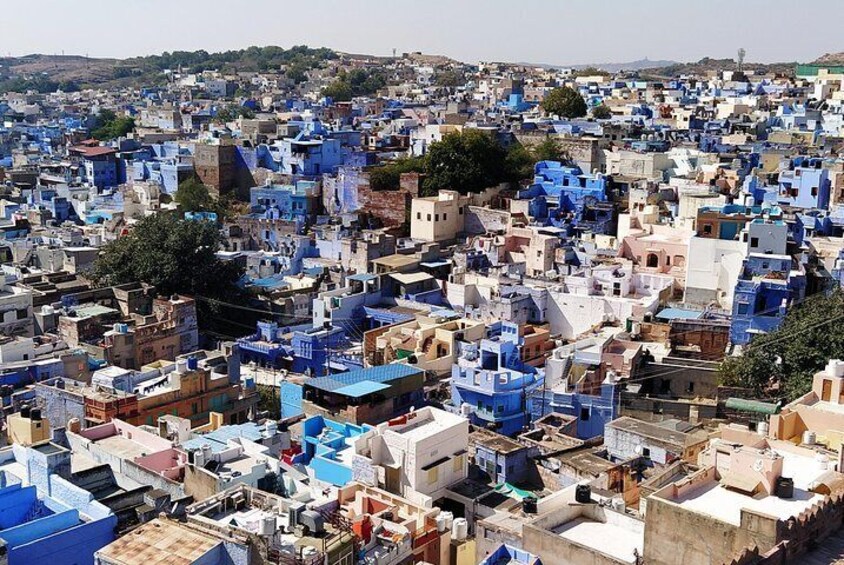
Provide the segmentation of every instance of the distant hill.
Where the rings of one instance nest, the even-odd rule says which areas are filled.
[[[574,69],[581,69],[594,67],[611,73],[615,73],[623,71],[636,71],[646,69],[661,68],[679,64],[677,61],[669,60],[650,60],[646,58],[638,60],[622,63],[604,63],[585,65],[575,65]]]
[[[226,72],[253,72],[284,68],[298,81],[304,80],[304,73],[309,69],[321,66],[325,61],[338,58],[337,52],[326,48],[310,48],[306,46],[295,46],[289,49],[273,46],[267,46],[213,53],[202,50],[165,52],[159,55],[121,59],[91,58],[74,55],[52,55],[34,54],[21,57],[0,58],[0,92],[34,90],[40,92],[51,92],[59,88],[66,91],[89,87],[108,87],[155,84],[163,79],[161,71],[168,69],[182,69],[187,72],[200,72],[206,70],[218,70]]]
[[[715,59],[706,57],[696,62],[680,63],[659,67],[644,68],[639,70],[640,76],[655,78],[671,78],[685,74],[694,74],[701,75],[711,72],[719,72],[736,69],[737,63],[732,59]],[[778,73],[786,75],[793,74],[796,62],[760,63],[745,62],[743,66],[745,70],[761,73]]]
[[[840,52],[838,53],[827,53],[815,60],[810,64],[817,65],[833,65],[837,66],[844,65],[844,52]]]
[[[546,68],[550,69],[563,68],[571,68],[577,70],[592,69],[596,69],[610,73],[614,73],[622,71],[634,71],[646,68],[656,68],[679,64],[675,61],[667,60],[650,60],[645,58],[639,60],[621,63],[601,63],[579,64],[560,64],[538,63],[516,63],[520,65]]]

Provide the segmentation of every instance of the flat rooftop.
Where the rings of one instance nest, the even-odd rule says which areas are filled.
[[[583,517],[579,517],[552,530],[556,534],[563,538],[578,544],[597,550],[618,560],[629,563],[635,563],[634,551],[638,551],[638,556],[643,554],[644,537],[643,533],[628,529],[616,524],[599,522]]]
[[[524,446],[506,436],[483,429],[477,429],[470,434],[470,442],[478,444],[502,454],[508,454],[525,448]]]
[[[774,496],[767,496],[754,498],[725,488],[719,482],[711,481],[673,501],[685,509],[702,514],[707,515],[736,526],[741,526],[741,510],[745,509],[783,520],[796,516],[822,500],[824,496],[806,491],[795,486],[793,498],[785,499]]]
[[[413,419],[409,419],[407,425],[401,426],[390,426],[386,429],[407,438],[418,441],[449,429],[463,421],[465,421],[462,417],[439,410],[435,412],[432,410],[429,417],[425,412],[416,412],[417,417]]]
[[[142,563],[146,565],[192,565],[222,542],[218,539],[201,533],[176,523],[156,519],[139,527],[100,550],[100,555],[110,560],[122,563]]]
[[[145,456],[154,451],[134,441],[118,435],[115,435],[97,440],[94,443],[102,449],[117,456],[122,459],[134,460],[136,458]]]

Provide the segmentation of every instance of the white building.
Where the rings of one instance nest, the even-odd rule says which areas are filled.
[[[746,255],[747,244],[741,241],[698,237],[690,238],[686,277],[685,302],[694,305],[705,306],[714,302],[723,308],[728,309],[732,307],[734,287],[742,268],[742,263]]]
[[[655,313],[661,301],[668,297],[674,282],[673,277],[660,274],[632,273],[632,263],[621,263],[593,267],[566,277],[563,284],[550,289],[547,307],[547,318],[553,334],[559,334],[564,339],[572,339],[606,322],[610,323],[623,322],[630,317],[642,318],[646,312]]]
[[[0,335],[18,335],[33,336],[33,306],[32,291],[9,285],[4,276],[0,275],[0,312]]]
[[[444,496],[446,489],[467,477],[467,448],[469,436],[469,423],[465,418],[433,407],[425,407],[403,416],[382,424],[362,436],[356,443],[356,453],[368,459],[370,464],[381,466],[384,470],[384,483],[387,490],[430,508],[433,502]]]

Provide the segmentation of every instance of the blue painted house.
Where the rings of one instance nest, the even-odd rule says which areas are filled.
[[[29,565],[39,563],[54,565],[93,565],[95,552],[114,540],[117,517],[109,508],[98,502],[91,493],[75,485],[69,480],[71,476],[70,451],[54,443],[44,443],[31,447],[14,446],[0,451],[0,538],[4,551],[4,563],[11,565]]]
[[[732,344],[744,345],[750,342],[755,335],[772,332],[781,325],[790,306],[796,301],[802,300],[806,291],[806,276],[801,266],[794,270],[792,257],[785,255],[759,254],[751,254],[744,260],[741,274],[735,286],[730,334]]]
[[[482,340],[479,347],[474,344],[464,344],[458,363],[452,367],[452,405],[467,414],[472,424],[491,428],[505,435],[512,435],[521,431],[530,424],[532,396],[534,391],[541,386],[544,378],[542,370],[522,363],[520,353],[525,340],[520,334],[518,325],[505,321],[501,326],[501,336]]]
[[[296,456],[292,462],[307,465],[317,480],[339,487],[344,486],[353,480],[351,458],[344,455],[354,453],[353,442],[358,436],[373,428],[365,424],[361,426],[348,423],[338,422],[318,416],[312,416],[304,421],[302,425],[303,447],[302,453]]]
[[[587,223],[593,231],[603,233],[610,229],[613,216],[611,207],[607,205],[608,199],[606,179],[601,174],[593,175],[583,174],[580,168],[566,166],[559,162],[551,161],[540,161],[535,166],[535,175],[533,185],[517,193],[517,200],[529,200],[528,214],[538,221],[558,226],[568,223],[575,225],[579,223]]]
[[[278,217],[282,219],[292,219],[298,217],[304,219],[307,224],[312,224],[319,209],[318,194],[318,185],[312,181],[298,180],[294,185],[268,185],[250,188],[250,204],[253,209],[262,212],[272,209],[278,209]]]
[[[780,171],[778,178],[779,187],[778,191],[780,204],[807,209],[827,209],[830,199],[831,183],[828,170],[822,167],[823,160],[819,158],[796,157],[785,162]]]

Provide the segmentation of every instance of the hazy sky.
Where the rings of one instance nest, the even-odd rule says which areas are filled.
[[[389,55],[393,49],[446,55],[469,62],[498,60],[565,64],[628,61],[643,58],[688,61],[704,57],[733,57],[740,46],[747,50],[747,61],[809,61],[824,53],[844,51],[844,38],[839,29],[844,17],[844,0],[812,0],[805,2],[775,0],[245,0],[2,0],[4,11],[0,24],[0,54],[59,53],[122,57],[167,51],[204,49],[214,51],[258,45],[295,45],[324,46],[347,52]]]

